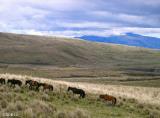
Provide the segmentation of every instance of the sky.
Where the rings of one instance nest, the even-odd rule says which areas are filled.
[[[69,36],[67,37],[77,37],[85,35],[107,36],[114,35],[123,35],[128,32],[149,36],[156,37],[160,37],[160,0],[0,0],[0,32],[7,32],[27,34],[42,35]]]

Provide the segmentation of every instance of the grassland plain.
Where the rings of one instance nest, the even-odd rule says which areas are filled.
[[[123,118],[159,118],[160,114],[159,112],[160,108],[160,102],[159,98],[160,89],[155,88],[139,87],[122,86],[109,85],[105,86],[100,84],[94,84],[74,82],[70,82],[54,80],[43,78],[34,77],[17,75],[9,74],[0,74],[0,77],[3,77],[7,79],[15,78],[25,82],[25,80],[30,79],[36,80],[40,82],[44,82],[52,84],[54,87],[54,92],[42,91],[38,92],[34,91],[30,91],[26,86],[21,87],[11,88],[6,85],[0,85],[0,94],[1,109],[0,113],[2,116],[6,113],[16,113],[20,117],[39,117],[46,118],[44,117],[67,118]],[[84,99],[79,99],[78,96],[74,96],[70,93],[66,92],[68,86],[75,86],[84,89],[87,93],[87,97]],[[99,93],[108,93],[117,97],[118,98],[118,102],[116,106],[109,105],[111,103],[106,103],[98,98]]]
[[[30,76],[35,77],[49,78],[55,80],[62,80],[72,82],[85,82],[102,84],[111,85],[125,85],[132,86],[155,87],[159,88],[160,86],[160,76],[158,71],[156,72],[149,73],[147,72],[135,72],[131,71],[130,74],[126,73],[128,74],[125,73],[121,70],[100,69],[88,68],[67,67],[60,68],[60,67],[45,66],[25,65],[8,65],[1,64],[0,68],[0,72],[1,74],[6,73],[8,73],[20,75],[26,75]],[[133,74],[134,72],[134,76]]]
[[[160,61],[160,51],[135,47],[90,42],[76,39],[63,38],[57,37],[51,37],[27,35],[21,35],[6,33],[0,33],[0,77],[3,77],[7,79],[14,78],[18,79],[24,82],[27,79],[31,79],[42,82],[53,84],[54,88],[54,92],[45,92],[41,91],[39,92],[31,91],[26,87],[18,88],[20,87],[12,88],[6,85],[0,85],[0,100],[1,104],[0,109],[0,118],[7,113],[16,113],[20,117],[28,118],[29,117],[39,117],[44,118],[48,117],[63,118],[114,118],[159,118],[160,116]],[[87,93],[87,97],[84,99],[79,99],[71,94],[66,92],[67,86],[73,86],[84,89]],[[98,99],[100,93],[102,94],[107,93],[115,96],[119,99],[117,105],[114,107],[107,103]]]

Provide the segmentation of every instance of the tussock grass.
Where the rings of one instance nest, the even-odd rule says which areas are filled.
[[[27,86],[20,87],[16,86],[15,88],[10,87],[6,85],[0,85],[0,104],[1,102],[0,109],[0,114],[8,113],[9,112],[13,112],[17,114],[22,117],[27,118],[39,117],[43,118],[47,117],[60,118],[106,118],[106,116],[111,117],[118,117],[123,118],[129,116],[133,118],[142,117],[155,117],[160,116],[159,110],[160,108],[159,103],[156,99],[160,95],[157,93],[158,89],[141,87],[115,86],[108,85],[108,86],[97,84],[79,83],[60,81],[55,81],[48,79],[42,78],[38,78],[26,76],[16,75],[5,74],[1,74],[0,77],[3,77],[7,79],[15,78],[20,80],[24,82],[28,79],[32,79],[41,82],[51,83],[55,87],[53,92],[46,91],[42,91],[42,90],[38,92],[34,91],[30,91]],[[84,89],[87,93],[86,99],[79,99],[78,96],[67,92],[67,86],[73,86]],[[107,103],[99,99],[97,95],[101,93],[108,93],[116,96],[118,101],[116,106],[112,106],[108,101]],[[143,98],[138,97],[136,96],[142,94],[143,94]],[[153,100],[149,102],[149,105],[147,100]],[[155,98],[151,99],[151,96],[153,97]],[[148,99],[145,98],[147,95]],[[155,92],[156,93],[150,93]]]
[[[64,89],[67,89],[67,86],[73,86],[84,89],[86,91],[89,93],[96,94],[103,94],[107,93],[118,97],[128,98],[132,98],[137,100],[141,103],[157,104],[160,105],[160,88],[148,87],[140,87],[130,86],[116,85],[112,85],[94,84],[89,83],[73,82],[61,81],[48,79],[44,78],[40,78],[36,77],[25,76],[10,74],[0,74],[0,77],[3,77],[8,79],[15,78],[23,81],[24,84],[25,82],[25,80],[29,79],[36,80],[36,81],[48,83],[53,85],[55,90],[60,92]]]

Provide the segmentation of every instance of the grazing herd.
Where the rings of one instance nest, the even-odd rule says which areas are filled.
[[[41,83],[33,80],[26,80],[25,83],[26,87],[28,85],[30,90],[34,90],[39,91],[39,88],[42,87],[43,87],[43,90],[47,90],[48,88],[49,91],[53,91],[53,86],[49,84],[45,83]],[[15,87],[16,85],[20,87],[22,86],[22,81],[15,79],[8,79],[7,84],[11,86],[11,87]],[[0,84],[6,84],[6,80],[4,78],[0,78]]]
[[[45,90],[53,91],[53,86],[49,84],[45,83],[41,83],[34,80],[26,80],[25,83],[26,87],[28,85],[30,90],[40,91],[39,90],[39,88],[42,87],[44,91]],[[72,94],[77,94],[81,95],[78,97],[82,98],[85,98],[86,95],[84,90],[76,88],[77,87],[68,87],[68,92],[71,91],[74,93]],[[110,95],[105,94],[103,95],[99,95],[99,98],[104,100],[107,101],[111,101],[113,105],[115,105],[117,100],[114,96],[110,96]],[[20,87],[22,86],[22,81],[15,79],[8,79],[7,84],[11,86],[11,87],[15,87],[16,85]],[[6,84],[6,82],[5,78],[0,78],[0,84]]]

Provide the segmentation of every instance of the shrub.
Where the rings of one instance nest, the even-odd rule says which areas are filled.
[[[28,109],[24,110],[22,114],[20,114],[24,117],[22,118],[36,118],[36,114],[33,112],[32,108],[26,108]]]
[[[3,108],[3,109],[7,107],[7,103],[6,100],[2,100],[1,103],[1,108]]]
[[[73,118],[90,118],[89,114],[85,111],[81,109],[76,109],[76,110],[72,112],[74,113],[70,113],[70,117]]]
[[[33,112],[37,114],[37,115],[41,115],[43,113],[47,113],[49,115],[53,115],[56,110],[56,107],[52,106],[52,105],[40,100],[34,100],[34,102],[33,100],[31,104],[30,102],[30,107],[32,108]]]
[[[144,104],[142,104],[138,103],[137,106],[139,108],[143,109],[144,108]]]
[[[49,101],[50,100],[50,96],[48,94],[44,93],[42,93],[41,97],[42,101]]]
[[[66,114],[68,113],[62,112],[58,112],[57,117],[58,118],[68,118],[70,117]]]
[[[14,112],[17,112],[17,109],[14,103],[9,103],[7,107],[6,112],[12,112],[10,111]]]
[[[18,100],[15,104],[17,111],[21,111],[25,109],[25,106],[23,102],[19,101]]]

